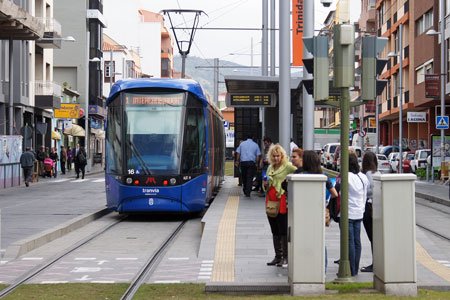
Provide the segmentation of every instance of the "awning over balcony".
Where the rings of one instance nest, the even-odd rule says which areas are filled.
[[[35,40],[43,37],[45,26],[43,22],[33,16],[10,0],[0,0],[0,39],[3,39],[7,40],[11,38],[15,40]]]

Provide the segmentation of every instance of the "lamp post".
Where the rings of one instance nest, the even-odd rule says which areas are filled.
[[[402,66],[403,53],[402,32],[402,25],[404,24],[400,24],[399,27],[399,43],[400,53],[398,54],[392,52],[388,54],[388,57],[399,57],[399,86],[397,87],[400,91],[399,96],[399,159],[400,157],[399,165],[399,173],[402,173],[402,163],[403,161],[402,154],[402,111],[403,99],[402,95],[403,91],[402,84],[402,71],[403,73]]]
[[[113,79],[114,75],[116,75],[114,66],[113,53],[113,48],[117,48],[115,49],[122,50],[126,49],[128,48],[124,45],[112,45],[111,43],[110,54],[109,73],[110,84],[110,88],[109,93],[111,92],[113,83]]]
[[[441,27],[439,33],[433,29],[430,30],[425,34],[430,35],[440,35],[441,51],[441,60],[440,73],[441,85],[440,89],[441,89],[440,95],[441,115],[442,120],[445,115],[445,79],[446,73],[445,50],[445,34],[443,34],[445,31],[445,18],[444,14],[445,0],[440,0],[440,23]],[[445,134],[445,130],[441,128],[441,161],[444,161],[444,156]],[[435,173],[432,171],[433,175]],[[432,168],[433,171],[433,165]]]

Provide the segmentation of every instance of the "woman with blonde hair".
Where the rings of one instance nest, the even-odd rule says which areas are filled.
[[[297,168],[288,161],[286,153],[282,146],[279,143],[269,148],[269,160],[270,164],[267,170],[264,180],[264,189],[266,192],[266,210],[273,237],[273,243],[275,252],[275,256],[273,260],[267,263],[267,265],[287,266],[287,214],[286,191],[283,189],[282,184],[286,179],[287,175],[294,172]]]

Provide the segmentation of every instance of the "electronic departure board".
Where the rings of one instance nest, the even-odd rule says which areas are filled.
[[[276,107],[276,99],[275,94],[271,93],[227,93],[226,103],[228,107]]]

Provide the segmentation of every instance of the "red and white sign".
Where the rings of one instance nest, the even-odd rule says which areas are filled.
[[[363,130],[362,130],[358,132],[358,135],[361,137],[365,137],[366,136],[366,132]]]
[[[80,108],[79,111],[79,116],[80,118],[84,116],[84,113],[85,115],[84,109]]]

